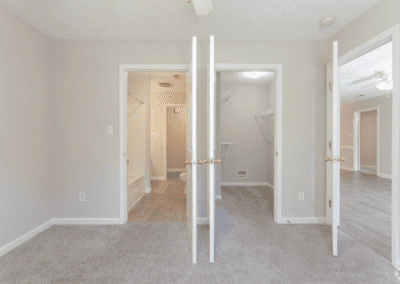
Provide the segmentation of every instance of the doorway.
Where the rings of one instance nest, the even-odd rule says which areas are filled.
[[[333,42],[333,61],[327,65],[327,177],[327,200],[326,204],[327,214],[327,223],[332,225],[332,232],[333,254],[338,256],[338,238],[337,229],[354,237],[360,242],[372,247],[375,251],[389,260],[396,269],[400,268],[399,258],[398,213],[399,199],[399,181],[397,172],[399,168],[399,156],[398,152],[399,138],[395,133],[399,133],[399,83],[398,79],[399,65],[399,26],[398,24],[353,50],[339,57],[337,56],[338,42]],[[361,166],[364,162],[360,151],[363,146],[362,141],[363,132],[362,127],[363,112],[365,113],[367,126],[377,125],[375,134],[371,129],[366,129],[366,134],[371,134],[369,144],[376,144],[376,153],[370,151],[367,155],[373,161],[367,161],[372,163],[376,162],[376,175],[359,171]],[[384,59],[376,59],[379,64],[370,68],[366,68],[368,64],[374,63],[373,54],[379,54],[390,45],[389,58],[390,70],[378,65],[383,63]],[[391,134],[382,139],[383,129],[383,114],[389,115],[386,129]],[[343,120],[347,120],[351,125],[349,134],[343,132]],[[371,105],[380,100],[390,107],[383,112],[383,106]],[[384,168],[389,169],[390,174],[381,174]],[[387,158],[383,158],[383,149],[388,152]],[[357,61],[364,61],[363,65],[357,65]],[[353,63],[354,72],[349,72]],[[390,93],[381,93],[382,89]]]

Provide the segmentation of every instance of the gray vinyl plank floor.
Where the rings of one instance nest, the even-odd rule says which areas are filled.
[[[361,172],[354,172],[341,170],[341,201],[340,230],[350,235],[365,245],[366,245],[385,258],[391,261],[391,180],[378,177],[372,174],[368,174]]]

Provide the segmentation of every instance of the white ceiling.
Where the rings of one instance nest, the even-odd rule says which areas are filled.
[[[390,94],[393,92],[380,90],[375,87],[382,82],[378,77],[369,78],[378,72],[383,72],[384,74],[388,74],[392,73],[392,42],[390,42],[340,67],[340,88],[341,104],[350,103],[359,100],[369,99],[380,96]],[[357,98],[358,95],[364,95],[363,97]],[[356,82],[363,79],[368,79],[362,81]]]
[[[268,85],[274,81],[274,72],[267,72],[263,75],[257,78],[249,78],[245,73],[247,72],[232,72],[228,71],[226,72],[221,72],[221,85]]]
[[[215,35],[217,40],[251,39],[256,40],[310,39],[326,40],[379,1],[379,0],[245,0],[238,1],[226,0],[213,0],[214,10],[204,16],[197,16],[192,5],[186,0],[20,0],[0,0],[0,4],[4,6],[50,37],[57,39],[117,39],[166,40],[189,40],[193,35],[201,39],[208,39],[210,34]],[[332,16],[337,19],[336,23],[329,28],[323,29],[319,27],[319,21],[328,16]]]

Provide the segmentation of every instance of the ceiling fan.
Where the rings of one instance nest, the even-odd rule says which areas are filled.
[[[366,82],[372,80],[374,81],[366,85],[363,85],[362,88],[364,88],[369,87],[369,86],[378,84],[376,87],[381,90],[389,90],[393,88],[392,73],[390,73],[392,72],[386,73],[382,71],[379,71],[374,74],[365,78],[359,79],[348,84],[350,85],[354,85]]]
[[[194,6],[196,14],[199,15],[205,15],[212,11],[213,9],[212,0],[188,0],[188,4],[192,2]]]

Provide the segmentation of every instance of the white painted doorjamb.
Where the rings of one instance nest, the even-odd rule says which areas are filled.
[[[164,148],[164,166],[165,164],[164,173],[164,180],[168,179],[167,178],[168,167],[167,164],[167,142],[168,124],[168,116],[167,109],[170,107],[186,107],[186,104],[167,104],[163,106],[165,106],[166,124],[166,132],[164,142],[165,147]]]
[[[379,167],[379,144],[380,122],[380,117],[379,106],[375,107],[364,109],[353,111],[353,116],[354,120],[353,125],[357,127],[353,127],[354,131],[353,140],[353,167],[355,171],[361,170],[361,163],[360,159],[361,151],[360,142],[361,144],[360,133],[360,125],[361,121],[357,118],[360,118],[360,114],[363,112],[371,111],[376,110],[377,112],[377,147],[376,151],[377,167],[376,165],[377,170],[377,174],[378,176],[380,172]],[[358,140],[359,142],[356,141]]]
[[[283,85],[282,81],[283,77],[282,72],[282,64],[222,64],[216,63],[215,68],[216,72],[231,71],[239,72],[242,71],[266,71],[275,73],[275,129],[274,146],[275,150],[274,177],[274,221],[277,223],[287,223],[282,220],[282,96]]]
[[[120,158],[119,165],[119,188],[120,210],[120,223],[123,224],[127,222],[127,175],[126,171],[127,159],[126,155],[127,151],[126,134],[127,136],[127,77],[129,71],[187,71],[189,67],[185,64],[121,64],[119,67],[119,126],[120,134],[119,154]]]
[[[392,41],[393,63],[393,79],[392,102],[392,184],[392,218],[391,237],[392,265],[398,270],[400,270],[400,229],[399,225],[400,219],[399,213],[400,201],[400,123],[400,84],[399,80],[400,76],[400,25],[397,24],[361,45],[345,54],[339,57],[339,67],[370,51],[375,49],[385,43]]]

